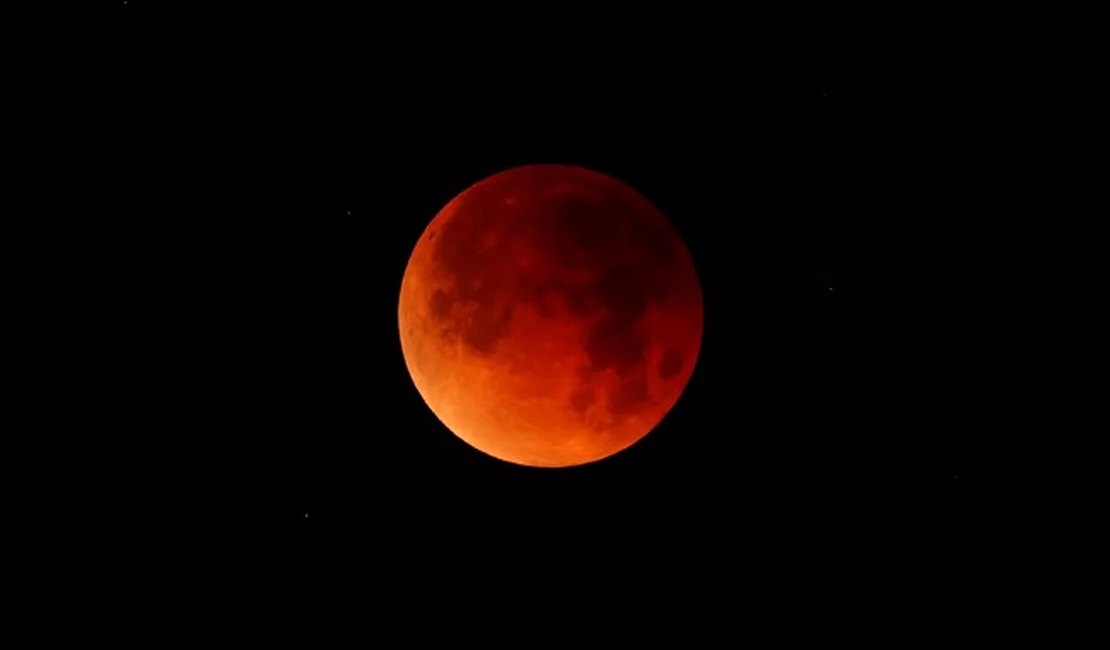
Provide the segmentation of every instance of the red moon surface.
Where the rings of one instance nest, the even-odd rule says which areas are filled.
[[[692,261],[680,236],[653,205],[624,182],[584,168],[562,165],[532,165],[506,170],[476,183],[451,200],[428,225],[414,248],[402,280],[398,312],[403,356],[417,389],[435,415],[464,442],[496,458],[527,466],[554,467],[577,465],[603,459],[637,442],[657,425],[678,400],[693,371],[701,341],[703,321],[702,295]]]

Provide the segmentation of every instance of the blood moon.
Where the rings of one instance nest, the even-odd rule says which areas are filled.
[[[491,456],[522,465],[549,467],[577,465],[607,457],[635,443],[657,425],[678,400],[691,375],[700,348],[703,320],[702,296],[693,264],[679,235],[651,203],[623,182],[584,168],[562,165],[531,165],[502,171],[473,185],[451,200],[434,218],[415,245],[403,277],[398,312],[403,356],[417,389],[436,416],[461,439]]]

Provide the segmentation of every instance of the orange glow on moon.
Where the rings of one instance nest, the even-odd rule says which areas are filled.
[[[676,403],[691,376],[700,347],[703,319],[702,296],[692,261],[679,235],[652,204],[621,181],[583,168],[561,165],[530,165],[494,174],[460,193],[437,214],[416,243],[403,277],[398,312],[402,352],[414,383],[431,410],[459,438],[491,456],[522,465],[550,467],[577,465],[605,458],[635,443],[655,427]]]

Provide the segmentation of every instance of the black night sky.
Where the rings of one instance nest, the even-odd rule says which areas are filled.
[[[625,23],[567,9],[556,18],[505,17],[518,28],[463,29],[454,17],[440,25],[323,3],[247,15],[134,0],[99,10],[95,42],[72,70],[86,107],[81,161],[98,179],[86,196],[114,217],[88,229],[104,242],[91,320],[136,352],[119,374],[136,386],[118,449],[138,458],[116,488],[135,517],[156,516],[174,550],[150,551],[149,588],[183,597],[172,609],[188,629],[242,628],[245,639],[339,638],[368,647],[451,648],[737,647],[752,644],[953,642],[975,605],[974,570],[988,529],[979,494],[983,465],[1003,447],[1032,446],[1047,431],[1090,430],[1106,396],[1087,379],[1107,352],[1105,232],[1032,170],[1033,144],[977,80],[926,64],[872,58],[866,67],[837,54],[835,39],[785,41],[711,17],[648,16]],[[426,224],[449,199],[476,181],[508,167],[537,162],[576,163],[625,180],[657,205],[682,235],[697,266],[705,301],[705,334],[696,371],[679,405],[639,445],[599,463],[565,470],[530,470],[485,457],[451,435],[425,406],[406,372],[397,335],[396,303],[406,258]]]

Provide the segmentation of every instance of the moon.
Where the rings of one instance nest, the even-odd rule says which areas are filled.
[[[479,181],[452,199],[431,221],[416,244],[403,275],[398,308],[400,339],[405,362],[419,394],[442,423],[468,445],[499,459],[526,466],[563,467],[598,461],[631,446],[651,431],[677,402],[692,374],[700,347],[703,324],[702,294],[691,257],[680,236],[656,207],[623,181],[577,166],[545,164],[512,168]]]

